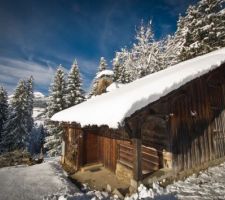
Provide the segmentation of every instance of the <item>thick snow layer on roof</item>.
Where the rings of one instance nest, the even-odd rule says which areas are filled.
[[[113,83],[109,85],[106,89],[107,92],[110,92],[117,89],[122,87],[124,84],[116,82],[113,82]]]
[[[100,72],[99,72],[96,77],[97,78],[99,78],[103,76],[113,76],[114,72],[111,70],[104,70]]]
[[[75,122],[79,123],[83,126],[90,125],[107,125],[112,128],[117,128],[119,124],[122,124],[124,119],[132,114],[136,111],[157,100],[161,97],[178,88],[188,82],[216,68],[225,62],[225,48],[218,50],[210,53],[178,64],[161,71],[149,75],[143,78],[137,80],[111,92],[103,94],[80,104],[64,110],[55,114],[51,119],[54,121]]]

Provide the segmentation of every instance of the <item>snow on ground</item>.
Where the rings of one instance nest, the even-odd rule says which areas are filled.
[[[66,173],[63,171],[61,166],[59,162],[59,158],[46,158],[44,163],[39,164],[31,166],[26,166],[22,165],[11,167],[0,168],[0,200],[62,200],[66,200],[64,199],[73,200],[108,199],[118,199],[109,196],[108,192],[93,191],[89,191],[86,187],[85,193],[80,191],[68,178]]]
[[[58,159],[54,159],[44,163],[31,166],[24,166],[6,167],[0,169],[0,200],[33,200],[42,199],[47,196],[51,195],[53,193],[70,193],[79,192],[79,190],[68,180],[63,172],[59,163]]]
[[[133,200],[145,198],[150,199],[164,199],[168,200],[169,199],[193,200],[200,200],[225,199],[225,163],[218,166],[209,168],[208,170],[200,172],[198,176],[194,174],[183,181],[179,181],[169,185],[164,189],[158,186],[158,184],[153,184],[153,188],[148,189],[142,185],[139,188],[139,192],[135,194],[128,198],[124,198],[127,200]]]
[[[44,113],[46,109],[45,108],[35,107],[33,109],[33,118],[36,119],[40,114]]]
[[[144,77],[115,90],[92,98],[82,103],[57,113],[51,118],[53,121],[76,122],[81,124],[81,126],[94,125],[107,125],[111,128],[118,128],[119,125],[123,124],[124,119],[132,114],[136,111],[155,101],[188,82],[207,73],[212,70],[215,69],[225,62],[225,48],[221,49],[178,64],[168,68]]]
[[[54,158],[48,158],[44,163],[32,166],[24,166],[6,167],[0,169],[0,200],[36,200],[40,199],[49,200],[86,200],[91,199],[96,200],[100,199],[105,200],[119,199],[117,195],[111,196],[106,192],[94,191],[86,190],[86,192],[82,192],[73,184],[69,180],[59,164],[58,159]],[[162,200],[175,200],[173,199],[190,200],[194,199],[198,200],[225,199],[225,163],[218,166],[209,168],[208,170],[201,172],[198,176],[194,174],[183,181],[179,181],[169,185],[165,188],[160,187],[157,183],[153,183],[152,188],[148,189],[144,185],[139,185],[138,192],[129,197],[125,197],[125,200],[153,199]]]
[[[216,167],[212,167],[207,170],[207,171],[202,172],[201,171],[199,176],[193,175],[189,177],[184,181],[179,181],[167,187],[167,190],[171,192],[178,192],[177,196],[179,199],[183,199],[187,200],[192,199],[202,199],[206,200],[217,199],[225,199],[225,163],[222,164]]]

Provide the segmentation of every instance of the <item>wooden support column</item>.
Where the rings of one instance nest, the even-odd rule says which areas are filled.
[[[141,151],[142,142],[140,138],[133,138],[132,140],[134,147],[134,156],[133,173],[133,177],[136,182],[141,181],[142,179],[142,149]]]
[[[78,154],[77,159],[78,157],[77,166],[78,164],[78,169],[83,166],[84,160],[83,162],[84,152],[84,145],[83,147],[84,139],[84,132],[81,128],[80,130],[79,137],[78,150]]]

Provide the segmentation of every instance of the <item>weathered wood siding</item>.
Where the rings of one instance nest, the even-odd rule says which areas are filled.
[[[139,138],[142,144],[140,149],[137,149],[136,152],[139,151],[141,158],[138,164],[138,169],[134,169],[134,175],[136,172],[136,178],[139,179],[143,178],[147,174],[149,174],[160,169],[164,167],[171,168],[172,158],[167,154],[171,152],[171,140],[169,132],[169,123],[168,118],[169,108],[167,100],[160,100],[149,105],[139,110],[126,120],[127,124],[131,137],[135,138]],[[142,175],[136,170],[141,169],[141,174]]]
[[[131,169],[133,168],[134,156],[134,151],[132,143],[129,141],[117,141],[118,153],[118,159],[117,157],[118,162],[119,162],[123,165]]]
[[[99,149],[99,161],[106,167],[113,171],[117,170],[116,169],[117,155],[117,140],[112,138],[103,137],[99,136],[99,143],[98,141]]]
[[[153,172],[159,169],[160,167],[159,156],[159,152],[154,148],[152,148],[142,145],[141,153],[142,155],[142,159],[141,157],[142,163],[142,174],[148,174]],[[123,165],[131,169],[133,169],[134,165],[134,147],[131,141],[117,141],[118,149],[118,162]]]
[[[83,150],[82,152],[83,156],[83,160],[82,165],[86,165],[96,163],[101,163],[106,167],[113,171],[115,171],[116,167],[117,155],[117,145],[116,139],[111,138],[107,137],[104,137],[90,131],[86,131],[84,132],[83,143]]]
[[[96,163],[99,162],[99,145],[98,143],[99,139],[97,135],[89,132],[90,133],[84,133],[83,140],[83,153],[82,151],[83,157],[83,165]]]
[[[151,173],[155,171],[156,171],[162,167],[160,162],[161,160],[162,152],[157,151],[155,148],[152,148],[142,145],[142,173],[143,175]]]
[[[131,137],[141,138],[142,145],[155,150],[155,156],[153,151],[149,160],[159,164],[152,168],[172,167],[178,170],[183,170],[195,167],[209,161],[220,157],[225,156],[225,113],[224,109],[225,101],[225,63],[218,68],[188,83],[176,90],[143,108],[137,111],[125,121]],[[147,164],[142,162],[142,170],[151,164]],[[142,152],[142,158],[144,155]]]
[[[65,153],[63,157],[63,162],[71,168],[75,170],[78,170],[80,164],[79,161],[81,149],[80,150],[82,139],[81,137],[82,133],[81,129],[77,129],[72,126],[66,125],[68,126],[64,126],[63,139],[63,140],[65,143]]]
[[[117,161],[131,169],[137,174],[137,169],[141,169],[143,174],[150,173],[163,167],[172,167],[178,171],[192,168],[201,164],[220,157],[225,156],[225,63],[219,68],[212,71],[207,74],[188,83],[158,100],[141,109],[125,120],[125,126],[117,130],[112,130],[105,126],[99,127],[90,127],[80,130],[71,130],[68,127],[65,136],[66,147],[65,150],[65,160],[72,160],[71,164],[76,166],[83,165],[95,162],[101,162],[113,171],[115,171]],[[81,130],[84,133],[82,139],[76,139]],[[76,153],[78,160],[73,160]],[[78,150],[76,147],[77,141],[79,145]]]
[[[168,99],[170,111],[170,132],[172,139],[173,167],[179,171],[184,170],[198,166],[213,159],[221,157],[225,155],[225,120],[224,107],[225,103],[224,99],[225,95],[225,80],[224,82],[225,74],[225,64],[223,66],[201,77],[182,87],[169,97]]]

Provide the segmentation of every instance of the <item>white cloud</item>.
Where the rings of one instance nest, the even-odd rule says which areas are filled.
[[[54,77],[56,69],[58,65],[51,61],[41,58],[37,59],[42,62],[38,63],[32,59],[27,60],[23,59],[10,58],[4,57],[0,57],[0,85],[4,86],[10,94],[13,92],[17,84],[20,79],[28,78],[32,75],[34,79],[35,90],[42,89],[47,91]],[[98,65],[98,61],[87,60],[83,58],[79,57],[77,59],[81,74],[83,81],[84,90],[88,90],[97,70]],[[69,65],[67,68],[62,67],[67,75],[70,66]],[[67,61],[68,63],[68,58]],[[71,64],[72,66],[72,61]]]
[[[27,78],[31,76],[31,75],[34,77],[34,81],[36,86],[44,88],[48,88],[51,81],[54,75],[55,71],[55,69],[51,66],[46,65],[46,66],[30,60],[17,59],[2,57],[0,57],[0,84],[1,84],[6,87],[9,93],[13,93],[12,92],[16,86],[17,82],[21,79]]]

